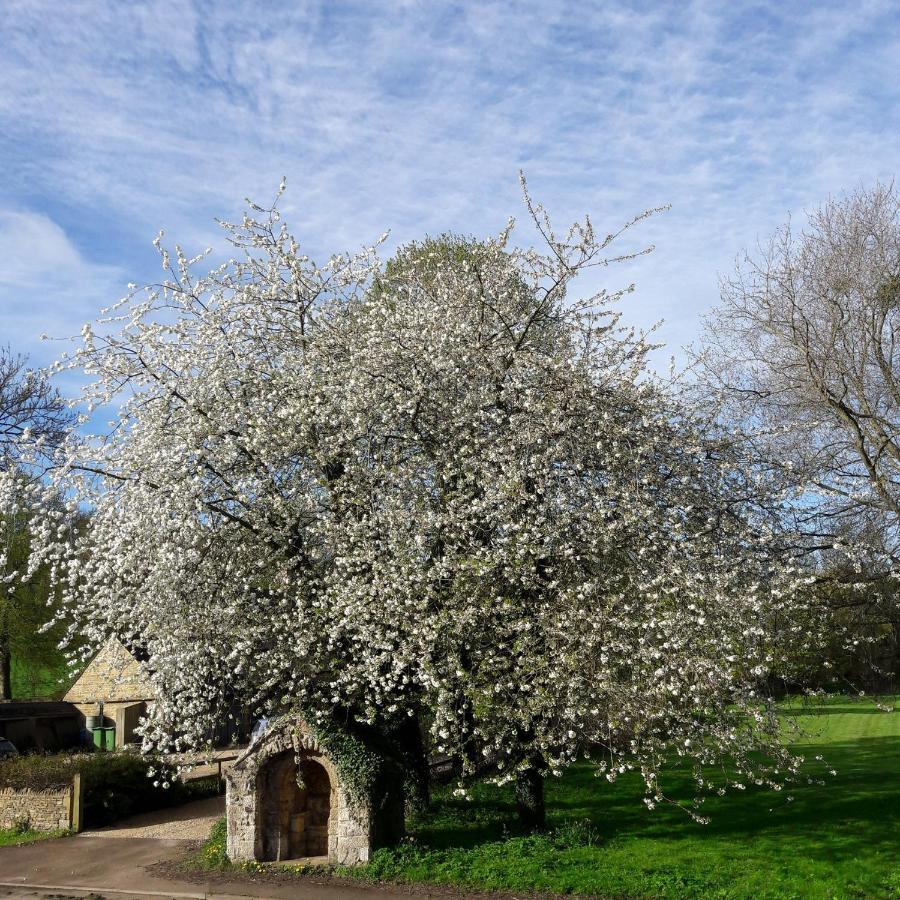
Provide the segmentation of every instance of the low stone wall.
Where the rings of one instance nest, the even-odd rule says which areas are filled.
[[[26,826],[35,831],[53,831],[74,828],[78,829],[77,815],[78,805],[73,784],[61,789],[40,791],[32,790],[0,789],[0,830],[9,830]]]

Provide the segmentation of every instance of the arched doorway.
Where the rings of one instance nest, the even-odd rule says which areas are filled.
[[[305,758],[297,765],[292,751],[277,755],[266,767],[262,774],[265,783],[261,794],[263,798],[261,813],[263,859],[279,860],[328,855],[328,829],[331,806],[331,782],[327,771],[319,762]]]

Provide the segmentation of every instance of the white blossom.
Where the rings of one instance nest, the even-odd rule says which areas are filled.
[[[94,644],[112,632],[140,651],[160,699],[144,731],[146,748],[181,750],[202,746],[211,725],[234,700],[270,714],[300,709],[317,716],[348,715],[386,730],[413,712],[427,711],[435,748],[463,756],[468,771],[487,756],[502,781],[536,756],[555,773],[588,748],[604,750],[597,769],[609,779],[636,768],[648,784],[650,808],[661,800],[656,776],[670,755],[690,756],[700,770],[727,760],[735,781],[791,775],[797,764],[781,746],[773,705],[757,694],[761,675],[787,670],[800,647],[813,645],[825,625],[792,598],[796,574],[782,568],[771,551],[776,525],[753,502],[753,474],[646,369],[651,336],[621,327],[616,303],[629,289],[573,300],[568,287],[582,269],[629,258],[608,255],[615,235],[597,238],[588,219],[559,236],[526,192],[528,208],[545,244],[543,251],[509,249],[511,225],[494,241],[412,244],[385,270],[373,247],[313,264],[272,211],[253,207],[240,224],[225,226],[238,258],[196,277],[192,261],[155,241],[165,272],[163,283],[133,293],[82,334],[82,343],[64,365],[92,378],[82,398],[88,408],[120,404],[115,427],[105,436],[69,439],[59,453],[51,485],[32,484],[27,503],[60,493],[93,512],[90,529],[76,535],[64,528],[66,509],[45,509],[46,528],[35,538],[35,560],[49,561],[66,606]],[[15,491],[0,475],[0,502],[10,503]]]

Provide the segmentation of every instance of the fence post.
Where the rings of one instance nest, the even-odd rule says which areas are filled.
[[[71,800],[71,828],[75,833],[80,832],[82,828],[83,812],[82,773],[75,773],[73,778]]]

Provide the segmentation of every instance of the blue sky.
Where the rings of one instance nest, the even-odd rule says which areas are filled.
[[[524,168],[532,191],[561,225],[589,211],[599,230],[611,230],[644,208],[670,203],[673,210],[644,224],[635,237],[658,246],[652,257],[592,275],[583,287],[638,285],[627,301],[627,320],[642,325],[665,318],[661,335],[673,351],[696,337],[701,317],[718,299],[718,274],[729,271],[738,252],[832,194],[900,171],[900,6],[895,2],[529,2],[260,2],[41,0],[4,0],[0,33],[0,339],[43,363],[65,347],[39,343],[40,332],[66,337],[124,291],[126,283],[156,278],[156,257],[150,242],[160,228],[190,251],[224,243],[212,218],[238,216],[244,197],[268,200],[286,174],[285,215],[314,257],[356,247],[391,229],[389,246],[446,229],[481,235],[499,232],[510,214],[518,217],[528,241],[516,172]]]

